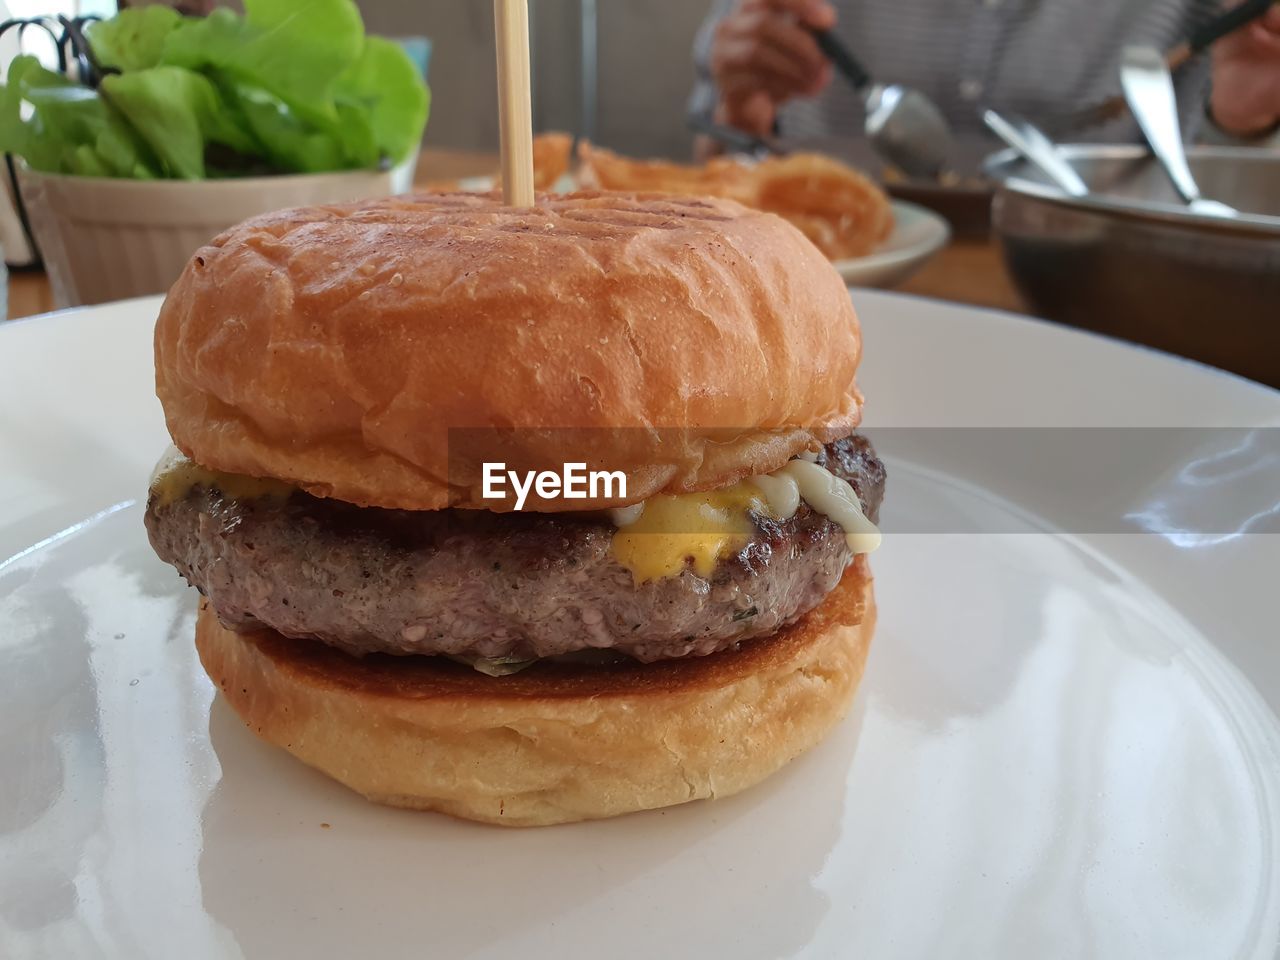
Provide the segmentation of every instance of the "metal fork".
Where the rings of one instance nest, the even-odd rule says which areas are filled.
[[[1170,71],[1175,72],[1197,54],[1205,50],[1220,38],[1261,17],[1277,0],[1246,0],[1239,5],[1214,18],[1195,30],[1187,40],[1166,51],[1163,60]],[[1101,101],[1056,118],[1051,118],[1042,125],[1055,139],[1061,141],[1065,136],[1107,123],[1124,115],[1128,108],[1123,94],[1115,94]]]

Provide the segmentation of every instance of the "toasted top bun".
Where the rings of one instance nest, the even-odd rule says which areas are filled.
[[[777,468],[800,451],[850,432],[861,414],[854,376],[860,353],[860,331],[843,282],[818,250],[785,220],[728,201],[588,192],[539,198],[533,209],[506,208],[495,195],[446,194],[280,211],[247,220],[197,251],[161,308],[155,335],[157,389],[175,445],[206,468],[290,481],[316,495],[390,508],[437,509],[452,506],[510,509],[514,503],[483,498],[482,463],[500,461],[517,470],[560,470],[567,461],[628,474],[627,498],[529,500],[524,509],[579,510],[636,502],[658,492],[710,489]]]

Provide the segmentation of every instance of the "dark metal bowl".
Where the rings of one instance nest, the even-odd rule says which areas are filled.
[[[1205,195],[1237,208],[1243,214],[1233,220],[1192,213],[1182,205],[1155,161],[1139,146],[1068,145],[1062,148],[1093,193],[1083,198],[1068,197],[1010,150],[989,157],[983,169],[998,184],[991,216],[1013,279],[1035,314],[1057,321],[1157,347],[1280,387],[1280,151],[1227,147],[1196,147],[1189,149],[1189,163]]]

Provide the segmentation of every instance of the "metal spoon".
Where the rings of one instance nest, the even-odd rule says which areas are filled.
[[[951,144],[951,131],[948,123],[936,105],[919,91],[896,84],[886,85],[875,82],[840,39],[830,31],[814,31],[814,36],[821,50],[864,100],[866,108],[865,132],[874,150],[908,176],[935,179],[942,173]]]
[[[1238,212],[1228,205],[1203,197],[1187,163],[1177,111],[1176,97],[1169,69],[1162,55],[1153,47],[1129,46],[1123,50],[1120,75],[1121,84],[1126,100],[1153,151],[1176,190],[1193,212],[1233,218]]]
[[[991,109],[986,109],[983,114],[984,123],[1010,146],[1044,173],[1061,189],[1070,196],[1081,197],[1089,193],[1088,187],[1054,142],[1030,122],[1016,117],[1006,117]]]

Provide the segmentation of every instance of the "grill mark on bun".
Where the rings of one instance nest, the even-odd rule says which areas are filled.
[[[246,221],[199,250],[165,301],[155,330],[157,388],[175,444],[210,468],[279,479],[357,504],[409,510],[483,505],[481,477],[450,473],[448,430],[469,427],[665,428],[651,443],[614,450],[608,467],[628,473],[628,490],[638,497],[721,486],[743,475],[771,472],[802,450],[847,434],[859,422],[861,398],[853,381],[861,347],[859,328],[843,283],[821,254],[790,224],[729,201],[588,192],[540,198],[532,210],[503,207],[495,195],[448,194],[279,211]],[[552,470],[575,458],[549,433],[528,467]],[[458,461],[504,460],[503,451],[476,449]],[[584,404],[579,376],[597,385],[600,402]],[[733,425],[738,433],[728,441],[714,433]]]

